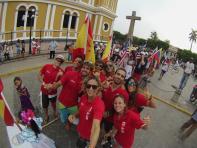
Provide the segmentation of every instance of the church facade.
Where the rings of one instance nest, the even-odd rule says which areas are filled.
[[[31,37],[37,38],[48,39],[52,38],[63,39],[65,38],[70,39],[76,39],[81,26],[84,22],[86,15],[89,15],[91,19],[93,35],[95,41],[106,41],[112,33],[114,20],[116,17],[116,12],[117,4],[118,0],[0,0],[0,41],[14,41],[20,39],[28,40],[31,32]]]

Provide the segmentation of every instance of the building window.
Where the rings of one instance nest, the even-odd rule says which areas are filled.
[[[73,13],[71,23],[71,29],[75,29],[76,28],[77,18],[77,16],[78,18],[77,13]]]
[[[109,24],[105,22],[103,25],[103,29],[106,33],[109,29]]]
[[[17,22],[17,27],[23,27],[24,25],[25,16],[26,8],[23,6],[21,6],[18,11]]]
[[[30,27],[31,26],[32,27],[34,23],[35,16],[36,8],[34,7],[30,7],[28,11],[27,21],[27,25],[25,26]]]
[[[69,22],[70,13],[71,12],[67,11],[66,12],[64,15],[63,28],[68,28]]]

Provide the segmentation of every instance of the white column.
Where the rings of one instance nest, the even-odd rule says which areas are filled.
[[[103,25],[103,16],[101,16],[99,25],[98,34],[97,32],[98,36],[98,40],[100,40],[101,30],[101,29]]]
[[[53,30],[54,18],[55,17],[56,5],[53,5],[52,7],[52,11],[50,23],[50,30]],[[53,36],[53,35],[52,31],[50,34]]]
[[[71,15],[70,14],[69,18],[68,31],[68,37],[70,37],[70,30],[72,18],[72,13],[70,13]]]
[[[3,5],[3,10],[2,19],[1,32],[4,33],[5,31],[5,22],[6,18],[7,8],[8,3],[6,2],[4,2]],[[3,40],[5,40],[5,36],[3,36]]]
[[[29,8],[26,8],[26,10],[24,18],[24,26],[23,30],[24,30],[23,34],[23,38],[26,38],[26,31],[25,33],[27,24],[28,12]]]
[[[33,28],[34,32],[33,33],[33,37],[36,37],[36,32],[35,32],[37,28],[36,25],[37,27],[37,21],[38,15],[38,11],[36,9],[34,16],[34,21]]]
[[[45,25],[44,30],[48,30],[49,20],[50,13],[51,9],[51,4],[48,4],[46,15],[45,21]],[[46,32],[44,32],[44,36],[47,36],[48,33]]]
[[[96,30],[98,18],[98,14],[97,16],[96,14],[95,19],[93,31],[94,39],[96,39],[96,35],[95,37],[96,33]]]
[[[15,12],[14,26],[14,30],[13,31],[15,32],[16,31],[17,23],[18,13],[18,9],[16,9]],[[16,34],[17,33],[13,33],[13,37],[14,41],[16,38]]]
[[[79,16],[77,16],[76,24],[75,31],[75,38],[77,38],[77,34],[79,21]]]
[[[60,27],[61,32],[60,33],[60,37],[62,37],[63,26],[64,16],[66,14],[62,14],[61,22]]]

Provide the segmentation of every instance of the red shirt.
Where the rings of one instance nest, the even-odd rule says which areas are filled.
[[[61,77],[58,73],[62,72],[63,74],[63,70],[59,67],[54,67],[54,65],[52,64],[47,64],[45,65],[44,65],[40,71],[40,73],[43,77],[43,81],[45,84],[49,84],[49,83],[53,84],[53,83],[58,81],[58,79],[59,81]],[[41,85],[41,89],[42,93],[44,93],[46,95],[55,95],[57,93],[57,89],[48,91],[48,90],[45,89],[43,85]]]
[[[78,104],[78,96],[80,92],[82,83],[82,80],[81,73],[75,71],[71,71],[66,73],[65,73],[60,81],[63,86],[63,87],[59,96],[59,100],[65,107],[69,107],[74,106]]]
[[[77,129],[79,133],[80,137],[81,137],[87,140],[90,140],[91,131],[93,120],[94,119],[100,120],[101,121],[103,116],[104,110],[104,104],[100,97],[96,96],[92,102],[88,101],[88,99],[86,95],[84,95],[83,97],[82,95],[79,105],[79,123]]]
[[[131,107],[130,110],[134,111],[134,112],[139,114],[138,110],[138,106],[139,107],[147,106],[148,104],[148,99],[142,94],[138,94],[140,93],[136,94],[136,99],[134,103],[134,106]]]
[[[129,110],[127,110],[125,114],[120,116],[117,114],[114,115],[114,126],[116,130],[117,128],[117,134],[116,132],[115,138],[118,143],[119,144],[124,148],[131,148],[132,145],[134,140],[135,129],[137,129],[141,128],[143,124],[144,124],[142,120],[141,120],[139,115]]]
[[[129,99],[129,96],[126,90],[121,88],[118,88],[114,90],[113,91],[111,87],[110,87],[108,88],[105,90],[104,90],[102,99],[103,99],[105,106],[105,111],[109,111],[113,110],[114,97],[119,94],[124,96],[126,100],[127,103]],[[114,117],[110,116],[106,118],[109,122],[113,122],[113,118]]]
[[[75,71],[73,66],[67,66],[64,71],[65,73],[71,71]]]
[[[106,79],[106,77],[104,73],[102,72],[100,72],[100,82],[104,82]]]
[[[103,99],[105,105],[105,109],[108,110],[114,109],[113,108],[114,97],[119,94],[124,96],[127,102],[128,102],[129,98],[129,96],[126,90],[121,88],[118,88],[114,90],[113,91],[111,87],[107,88],[107,89],[103,91],[103,95],[102,99]]]

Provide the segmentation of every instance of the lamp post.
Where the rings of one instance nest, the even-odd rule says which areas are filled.
[[[29,54],[31,54],[31,43],[32,29],[32,25],[33,27],[32,21],[33,23],[32,18],[36,17],[35,16],[35,9],[30,10],[32,11],[32,15],[30,17],[30,29],[29,38],[30,36],[29,41]]]

